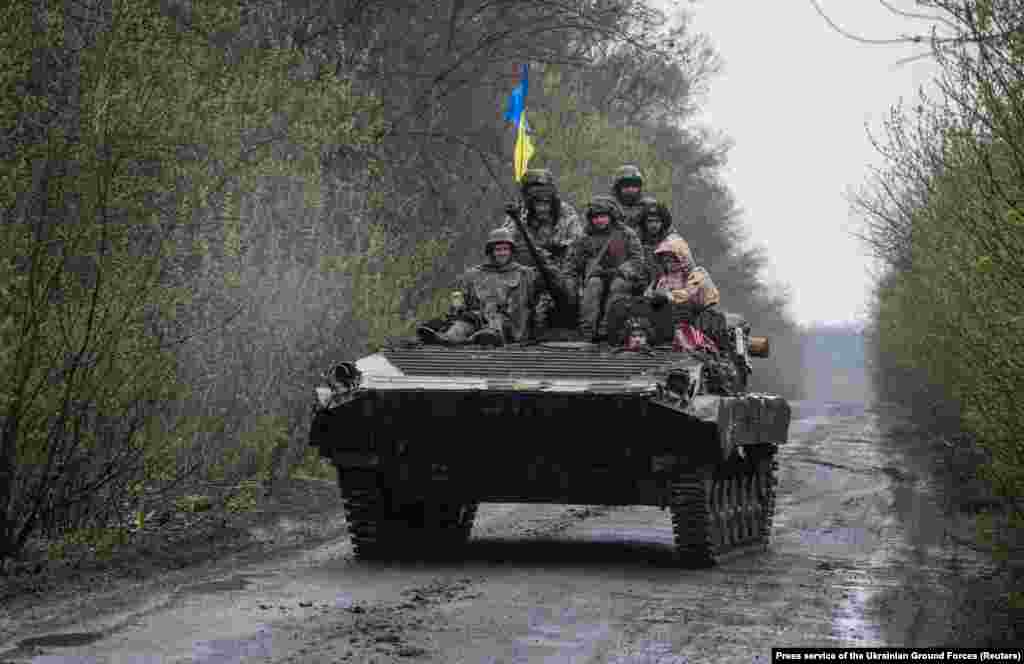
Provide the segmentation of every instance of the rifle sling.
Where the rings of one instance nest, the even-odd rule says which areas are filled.
[[[600,264],[606,254],[612,240],[612,239],[610,230],[609,236],[596,257],[591,263],[590,268],[588,269],[584,279],[584,283],[589,280],[593,272]]]

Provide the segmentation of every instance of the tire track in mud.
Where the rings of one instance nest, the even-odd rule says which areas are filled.
[[[772,545],[768,553],[739,556],[712,570],[682,570],[672,566],[672,531],[668,513],[658,508],[483,504],[463,560],[426,563],[363,563],[352,560],[347,540],[340,540],[289,562],[247,566],[214,583],[184,588],[175,601],[132,625],[78,650],[50,649],[50,653],[91,655],[101,664],[130,653],[164,656],[162,661],[219,662],[245,657],[268,662],[388,662],[453,663],[586,662],[590,664],[665,664],[767,661],[772,646],[945,645],[950,607],[943,582],[950,556],[924,475],[887,443],[880,416],[854,404],[830,405],[796,404],[790,443],[781,448],[777,511]],[[196,628],[191,634],[175,628],[175,621]]]
[[[97,664],[133,660],[199,664],[252,659],[271,661],[358,661],[421,658],[428,652],[430,630],[437,629],[437,606],[461,604],[479,597],[470,587],[478,580],[459,574],[460,564],[388,564],[355,562],[346,537],[284,561],[207,570],[200,577],[170,587],[135,610],[84,620],[55,634],[36,633],[0,655],[0,662],[30,662],[42,657],[50,664],[65,662]],[[588,506],[495,504],[481,506],[477,530],[484,539],[490,532],[534,540],[553,537],[582,520],[605,513],[608,508]]]

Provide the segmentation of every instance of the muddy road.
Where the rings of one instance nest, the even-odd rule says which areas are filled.
[[[684,662],[767,662],[772,646],[950,645],[958,580],[979,564],[949,542],[935,489],[921,463],[887,442],[887,418],[858,404],[795,403],[789,443],[781,449],[779,496],[771,551],[735,558],[712,570],[681,570],[670,566],[672,534],[668,513],[656,508],[610,508],[575,506],[482,505],[466,560],[458,563],[372,564],[355,562],[344,537],[287,559],[209,568],[191,581],[137,598],[110,614],[100,604],[73,627],[48,631],[45,624],[32,625],[14,641],[0,645],[0,662],[163,662],[355,662],[680,664]]]

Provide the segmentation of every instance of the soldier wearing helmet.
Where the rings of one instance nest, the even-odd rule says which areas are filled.
[[[528,232],[531,241],[550,267],[560,273],[564,270],[564,263],[568,250],[577,239],[584,236],[584,227],[576,210],[569,204],[561,199],[554,176],[548,169],[529,169],[523,175],[521,189],[523,205],[512,204],[505,210],[508,217],[503,227],[514,233],[517,241],[515,260],[523,265],[535,267],[533,258],[521,236],[520,226]],[[548,327],[555,304],[550,294],[544,293],[539,299],[534,313],[535,325],[538,332]]]
[[[643,176],[639,168],[634,165],[624,165],[617,168],[613,178],[612,189],[612,194],[623,210],[623,223],[630,228],[639,233],[639,227],[644,210],[641,201],[643,193]]]
[[[621,211],[616,201],[611,196],[594,196],[586,210],[586,235],[578,240],[570,250],[566,268],[567,278],[580,297],[580,332],[586,340],[596,340],[606,336],[606,323],[604,315],[618,299],[628,297],[642,278],[642,251],[639,238],[635,232],[623,225]]]
[[[499,345],[526,340],[532,333],[532,314],[538,298],[547,289],[536,268],[519,264],[514,258],[516,243],[515,235],[506,228],[492,230],[484,248],[489,261],[465,271],[458,281],[447,321],[442,325],[436,326],[425,325],[418,328],[417,333],[424,342],[455,344],[470,342],[488,345]]]
[[[649,320],[640,316],[639,318],[632,318],[627,321],[624,347],[626,350],[639,351],[649,348],[654,335],[652,326]]]
[[[523,207],[512,205],[505,212],[510,216],[514,216],[523,222],[535,246],[547,253],[549,258],[559,267],[572,243],[584,234],[583,225],[576,210],[560,197],[553,174],[547,169],[529,169],[523,175],[521,188]],[[524,246],[517,246],[516,260],[524,265],[532,265],[534,261]],[[507,219],[503,227],[519,235],[519,228],[512,219]]]
[[[643,282],[645,286],[655,281],[662,276],[659,260],[655,256],[655,249],[667,239],[683,239],[673,228],[672,216],[667,206],[650,196],[644,196],[639,203],[643,210],[637,231],[640,237],[644,256],[644,275]]]

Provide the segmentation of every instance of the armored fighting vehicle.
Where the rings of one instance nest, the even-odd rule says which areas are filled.
[[[752,356],[767,357],[767,339],[750,337],[750,326],[738,315],[720,314],[716,336],[721,353],[676,352],[671,345],[673,322],[668,313],[650,312],[656,322],[651,346],[637,352],[622,349],[620,328],[609,318],[608,342],[543,341],[499,347],[426,345],[413,340],[395,342],[364,358],[330,367],[317,391],[309,443],[336,466],[355,553],[360,559],[383,559],[422,555],[430,549],[451,553],[468,540],[479,503],[490,502],[660,506],[671,511],[677,559],[686,566],[709,566],[734,551],[767,547],[775,508],[776,450],[788,437],[790,407],[782,397],[747,392]]]

